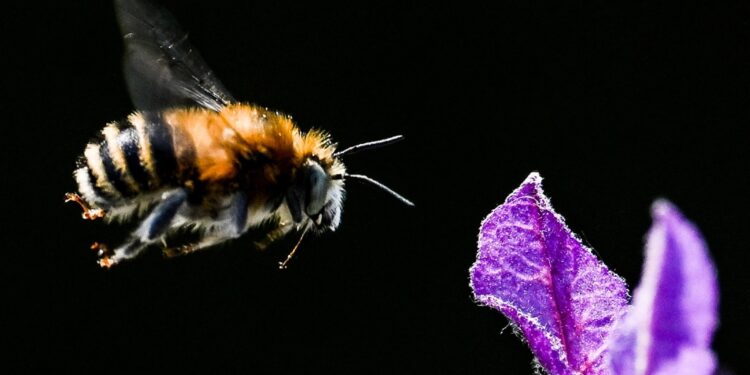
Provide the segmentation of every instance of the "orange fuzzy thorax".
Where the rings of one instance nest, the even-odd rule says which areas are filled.
[[[196,164],[201,181],[216,182],[231,179],[237,175],[240,164],[238,160],[262,156],[273,161],[273,165],[269,165],[268,178],[274,179],[282,170],[299,166],[310,156],[315,156],[320,160],[322,165],[333,165],[333,157],[334,147],[329,144],[327,135],[317,131],[302,133],[288,116],[253,105],[235,104],[223,108],[219,113],[203,109],[175,109],[164,112],[165,121],[177,132],[191,139],[194,148]],[[187,152],[177,143],[175,153]]]

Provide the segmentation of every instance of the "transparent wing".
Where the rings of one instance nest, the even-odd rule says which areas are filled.
[[[145,0],[115,0],[115,7],[125,46],[124,69],[126,82],[134,105],[141,110],[156,110],[176,106],[193,106],[197,105],[217,111],[235,100],[232,97],[188,41],[188,36],[180,27],[174,18],[165,10]]]

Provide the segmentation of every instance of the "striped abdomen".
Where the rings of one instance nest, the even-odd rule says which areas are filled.
[[[99,143],[89,143],[80,162],[80,167],[75,173],[80,191],[86,201],[93,205],[107,209],[131,204],[133,199],[144,194],[151,193],[174,184],[179,178],[178,171],[185,171],[187,165],[194,165],[194,161],[190,159],[190,147],[186,147],[179,134],[175,135],[173,128],[166,123],[160,113],[136,113],[128,117],[127,121],[108,124],[102,132],[103,138]]]

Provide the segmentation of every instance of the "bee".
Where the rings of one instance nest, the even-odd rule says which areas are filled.
[[[98,140],[87,144],[74,175],[79,193],[66,193],[66,200],[78,203],[83,210],[83,219],[127,220],[141,219],[124,242],[113,250],[95,242],[91,249],[98,250],[100,266],[107,268],[137,256],[150,246],[165,242],[166,236],[186,228],[194,231],[199,239],[174,247],[163,246],[163,254],[168,257],[192,253],[264,228],[262,247],[292,232],[301,233],[298,241],[280,267],[285,267],[307,232],[323,233],[336,230],[340,224],[346,179],[358,180],[373,184],[407,205],[413,205],[409,200],[368,176],[347,173],[341,156],[399,141],[401,136],[359,144],[339,151],[326,132],[317,130],[301,131],[290,116],[256,105],[237,102],[208,67],[175,20],[165,9],[143,0],[116,0],[114,4],[125,47],[124,70],[128,90],[137,110],[125,120],[106,124]]]

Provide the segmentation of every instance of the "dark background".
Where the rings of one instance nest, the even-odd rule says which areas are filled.
[[[747,269],[748,137],[739,133],[750,125],[750,11],[746,5],[676,6],[658,3],[540,5],[536,2],[510,1],[489,5],[277,3],[214,0],[195,3],[165,1],[219,77],[236,97],[293,114],[301,128],[326,128],[342,146],[398,134],[408,138],[398,145],[346,158],[348,170],[377,177],[418,204],[411,209],[369,186],[349,185],[342,227],[337,233],[306,241],[287,271],[275,267],[294,243],[289,239],[262,253],[242,241],[168,262],[155,251],[110,270],[100,270],[88,245],[95,240],[119,241],[128,229],[81,221],[78,207],[62,203],[64,193],[76,189],[71,174],[86,143],[106,122],[123,118],[132,110],[120,71],[121,44],[111,4],[107,1],[69,2],[4,5],[5,87],[2,159],[8,176],[3,200],[5,219],[3,337],[12,347],[2,367],[124,369],[275,369],[281,373],[321,370],[390,373],[532,374],[529,349],[504,328],[505,317],[473,302],[467,279],[480,221],[533,171],[540,171],[555,208],[612,269],[634,286],[640,277],[643,237],[650,225],[649,204],[657,197],[669,198],[702,229],[719,269],[721,288],[721,324],[713,344],[724,369],[739,374],[746,371],[750,281]]]

